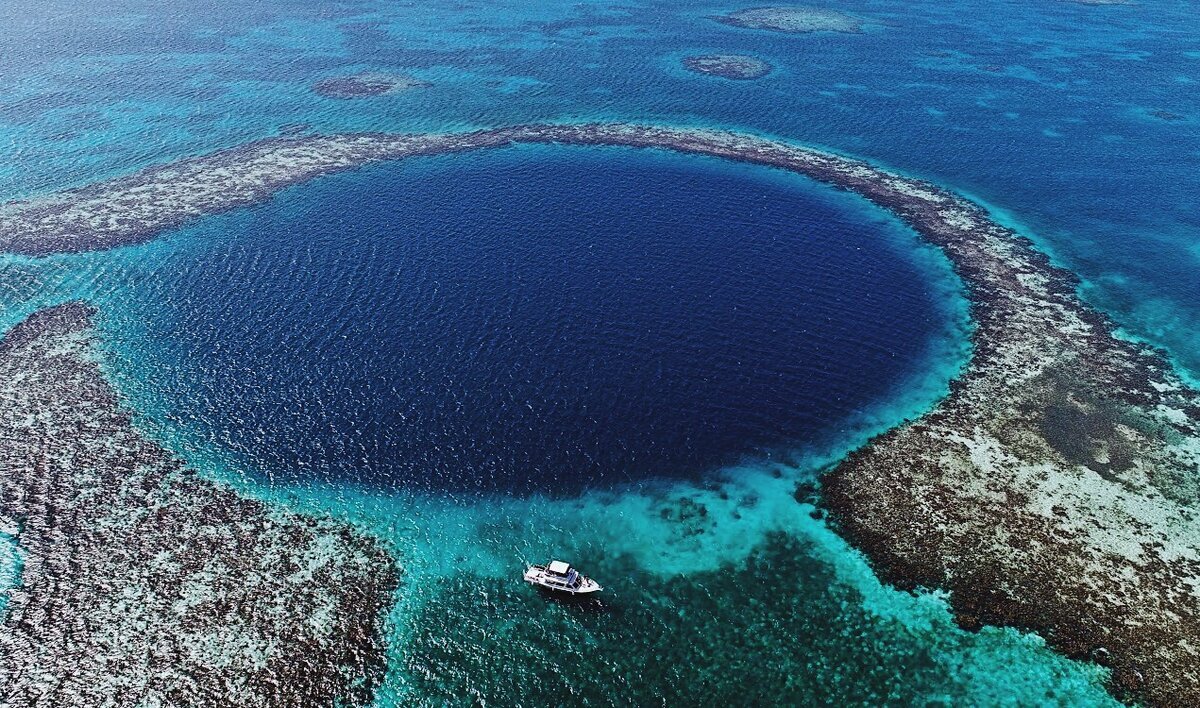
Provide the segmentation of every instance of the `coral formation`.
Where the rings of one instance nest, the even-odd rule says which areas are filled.
[[[771,64],[752,56],[728,54],[711,54],[685,57],[682,61],[685,68],[693,72],[703,74],[738,80],[747,80],[760,78],[770,73],[772,69]]]
[[[400,75],[373,73],[366,73],[356,75],[325,78],[316,82],[313,86],[313,91],[320,95],[327,97],[345,99],[363,98],[395,93],[418,88],[427,88],[433,84],[405,75]]]
[[[0,516],[13,520],[22,563],[19,585],[12,593],[0,630],[0,702],[11,706],[185,705],[300,706],[366,705],[384,670],[383,626],[396,583],[396,564],[375,542],[338,523],[280,511],[199,476],[135,430],[97,365],[91,339],[92,308],[78,302],[37,311],[0,340]]]
[[[881,435],[825,474],[822,501],[843,533],[866,551],[884,577],[903,586],[946,587],[963,626],[996,623],[1037,629],[1058,649],[1112,666],[1116,688],[1155,704],[1200,703],[1200,524],[1195,509],[1200,497],[1200,395],[1179,378],[1159,351],[1115,336],[1113,323],[1078,299],[1076,277],[1051,263],[1029,240],[992,220],[984,209],[934,184],[888,172],[861,161],[774,140],[728,132],[616,124],[518,126],[458,134],[402,135],[369,134],[276,138],[139,172],[124,178],[9,206],[0,216],[0,248],[32,254],[87,250],[143,241],[198,216],[256,202],[291,184],[380,160],[529,143],[644,147],[707,155],[789,170],[857,193],[897,215],[945,253],[966,285],[974,325],[972,358],[943,401],[927,414]]]

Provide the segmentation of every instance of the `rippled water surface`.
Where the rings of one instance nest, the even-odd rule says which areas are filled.
[[[926,252],[914,260],[915,237],[858,200],[792,177],[705,159],[614,149],[521,148],[376,168],[295,189],[268,204],[188,229],[121,277],[145,281],[132,295],[139,329],[121,340],[148,391],[182,426],[240,454],[255,467],[302,479],[313,476],[388,488],[559,492],[655,477],[692,477],[749,454],[768,455],[782,447],[825,442],[842,433],[848,420],[922,370],[952,336],[946,267]]]
[[[964,301],[946,262],[864,202],[791,176],[712,160],[606,148],[525,147],[367,168],[292,189],[257,207],[203,220],[146,245],[81,256],[0,259],[0,320],[7,327],[38,306],[82,296],[100,306],[105,365],[146,429],[212,475],[291,507],[338,515],[392,547],[405,574],[389,622],[390,664],[379,704],[935,703],[1104,704],[1103,671],[1050,653],[1038,638],[1006,630],[969,634],[955,628],[942,598],[881,587],[861,557],[834,534],[796,488],[871,435],[932,406],[966,356]],[[709,19],[741,6],[663,2],[269,2],[127,3],[0,3],[6,36],[0,54],[0,197],[22,198],[283,132],[456,130],[537,121],[631,120],[746,130],[829,147],[935,180],[985,201],[1084,278],[1084,293],[1132,333],[1160,344],[1193,373],[1200,367],[1200,218],[1196,212],[1200,62],[1194,3],[1164,0],[1105,6],[1063,1],[903,3],[850,0],[821,5],[863,18],[862,34],[787,34],[737,29]],[[552,604],[515,582],[521,563],[554,553],[580,562],[608,587],[602,606]],[[403,74],[430,85],[370,99],[340,100],[315,94],[316,81],[363,72]],[[733,81],[686,72],[683,57],[715,53],[755,55],[775,68],[760,80]],[[0,587],[16,585],[21,558],[0,534]]]

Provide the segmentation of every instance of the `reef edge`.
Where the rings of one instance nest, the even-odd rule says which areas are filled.
[[[784,142],[731,132],[617,124],[519,126],[456,134],[397,135],[367,134],[273,138],[12,206],[0,213],[0,248],[32,255],[83,251],[145,241],[198,216],[236,208],[317,176],[382,160],[530,143],[662,148],[785,169],[859,194],[902,218],[925,240],[943,250],[966,287],[973,323],[971,360],[933,410],[870,441],[823,476],[822,501],[843,534],[865,551],[883,578],[904,587],[946,587],[962,625],[1005,624],[1036,630],[1065,653],[1111,666],[1113,688],[1121,695],[1160,704],[1200,702],[1200,525],[1193,510],[1200,495],[1200,396],[1173,371],[1160,351],[1115,337],[1113,323],[1078,298],[1076,276],[1056,266],[1026,238],[995,222],[983,208],[932,183],[891,173],[868,163]]]
[[[92,325],[95,309],[82,302],[70,302],[36,311],[0,338],[0,493],[0,515],[15,532],[24,564],[0,625],[0,701],[7,705],[341,706],[368,705],[386,670],[385,622],[397,587],[397,565],[379,543],[334,520],[294,514],[241,495],[225,485],[200,477],[162,447],[140,435],[99,368]]]

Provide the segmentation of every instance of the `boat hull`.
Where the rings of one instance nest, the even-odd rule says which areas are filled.
[[[593,594],[603,589],[599,584],[587,577],[580,576],[578,584],[574,586],[565,585],[562,580],[553,575],[547,573],[541,568],[534,566],[527,568],[524,574],[524,580],[534,586],[559,595],[577,596]]]

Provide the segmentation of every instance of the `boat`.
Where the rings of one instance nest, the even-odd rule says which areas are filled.
[[[582,574],[565,562],[554,560],[545,565],[529,565],[524,572],[524,580],[537,587],[556,592],[572,595],[581,595],[594,593],[603,589],[598,583]]]

